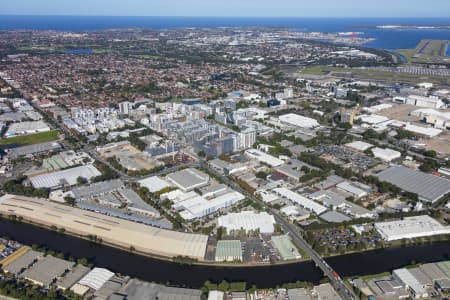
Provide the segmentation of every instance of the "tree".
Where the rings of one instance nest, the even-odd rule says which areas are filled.
[[[89,181],[87,179],[81,176],[77,177],[77,184],[83,185],[81,184],[85,184]]]
[[[267,175],[268,174],[263,171],[260,171],[258,172],[254,175],[258,178],[262,179],[266,179]]]
[[[227,281],[223,280],[218,286],[218,289],[222,291],[228,291],[230,287],[230,285]]]
[[[432,150],[428,150],[426,151],[425,152],[424,150],[423,155],[430,157],[435,158],[437,155],[436,151]]]
[[[75,206],[76,202],[76,199],[70,196],[66,196],[65,195],[64,200],[66,203],[67,204],[71,206]]]
[[[339,123],[338,127],[339,125],[339,127],[344,129],[347,130],[351,129],[352,127],[352,125],[350,123],[346,122],[344,123]]]

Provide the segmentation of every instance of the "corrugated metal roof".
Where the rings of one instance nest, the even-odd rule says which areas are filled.
[[[393,184],[406,191],[418,194],[420,199],[425,201],[434,202],[448,193],[450,193],[450,180],[439,177],[422,172],[413,170],[403,166],[399,166],[395,165],[379,173],[377,176],[381,181],[385,181]]]

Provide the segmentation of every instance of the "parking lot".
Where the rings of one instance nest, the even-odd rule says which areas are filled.
[[[0,239],[0,262],[22,247],[22,245],[17,242],[1,238]]]
[[[323,254],[342,253],[349,251],[359,251],[379,246],[382,239],[380,235],[373,230],[365,232],[362,234],[358,234],[351,228],[335,228],[331,229],[308,231],[307,236],[308,241],[311,243],[316,250]]]
[[[376,164],[377,162],[376,160],[362,153],[351,150],[343,146],[331,145],[319,145],[314,148],[315,152],[319,155],[323,155],[330,156],[337,159],[351,164],[352,167],[362,170],[366,170]]]

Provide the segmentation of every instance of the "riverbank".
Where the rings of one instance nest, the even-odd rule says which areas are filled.
[[[65,235],[100,245],[102,245],[133,254],[134,254],[153,259],[184,265],[216,266],[231,268],[240,267],[250,268],[259,267],[265,267],[271,265],[281,265],[290,264],[308,261],[312,261],[308,258],[304,258],[295,260],[279,261],[275,263],[258,263],[250,264],[252,263],[226,262],[204,261],[197,260],[193,258],[180,256],[172,257],[164,256],[153,253],[143,252],[131,247],[126,247],[103,240],[99,237],[92,235],[82,235],[76,232],[53,226],[48,226],[44,224],[38,223],[19,217],[12,215],[7,218],[0,215],[0,220],[3,220],[16,223],[22,223],[36,227],[59,234]]]
[[[15,222],[5,219],[0,219],[0,235],[7,236],[24,244],[33,245],[42,245],[49,249],[74,257],[85,258],[96,266],[108,268],[118,273],[127,274],[144,280],[189,287],[202,287],[205,281],[219,282],[223,280],[247,282],[249,286],[254,284],[260,288],[273,287],[288,282],[306,281],[318,284],[323,277],[323,273],[310,261],[297,262],[273,265],[245,266],[234,265],[230,267],[222,265],[186,264],[182,265],[169,260],[162,260],[140,255],[83,239],[78,238],[25,223]],[[422,262],[432,262],[444,259],[450,255],[450,242],[437,242],[432,244],[400,247],[393,249],[382,249],[359,253],[332,257],[325,260],[342,276],[350,276],[384,272],[411,264],[411,261]]]
[[[313,261],[302,252],[302,259],[279,261],[272,263],[253,263],[227,262],[203,261],[197,260],[193,258],[180,256],[172,257],[165,256],[154,253],[145,252],[137,250],[132,247],[124,247],[119,244],[115,244],[104,240],[96,236],[90,235],[81,235],[76,232],[69,231],[63,228],[58,228],[54,226],[49,226],[21,218],[17,218],[10,215],[8,219],[3,218],[5,221],[23,223],[49,231],[79,239],[100,245],[102,245],[132,254],[157,260],[178,264],[182,266],[186,265],[189,266],[194,265],[212,267],[235,268],[260,268],[269,266],[288,265],[296,264],[304,262],[311,262]],[[430,237],[427,239],[419,239],[411,241],[397,241],[389,243],[387,246],[376,248],[372,248],[356,251],[346,251],[342,253],[333,253],[321,256],[326,259],[354,254],[361,254],[378,250],[385,250],[411,246],[417,246],[429,244],[436,242],[450,242],[450,238],[449,234],[444,236],[438,236]],[[0,215],[0,221],[2,218]],[[300,252],[302,250],[298,248]]]

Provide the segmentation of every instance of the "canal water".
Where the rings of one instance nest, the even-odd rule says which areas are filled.
[[[179,286],[200,288],[207,279],[217,283],[223,280],[232,281],[245,281],[250,286],[255,283],[259,288],[274,287],[286,282],[307,281],[318,283],[322,277],[322,273],[311,261],[279,265],[270,265],[254,267],[235,267],[192,265],[179,265],[168,261],[164,261],[141,256],[106,246],[97,244],[84,240],[23,223],[15,222],[0,218],[0,234],[28,245],[36,244],[78,258],[86,258],[96,266],[107,268],[115,272],[149,281]],[[450,254],[450,242],[436,242],[432,244],[399,248],[378,250],[357,254],[346,255],[327,259],[328,263],[342,276],[363,275],[387,271],[417,262],[431,262],[448,259]]]

